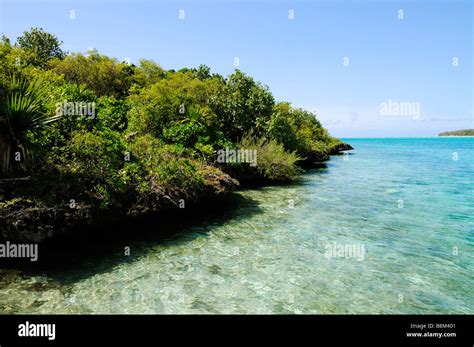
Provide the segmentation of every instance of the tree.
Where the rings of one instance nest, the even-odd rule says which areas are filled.
[[[157,82],[165,76],[165,70],[157,64],[151,60],[141,59],[139,62],[139,66],[135,69],[133,77],[133,81],[138,88],[142,88],[146,86],[149,86]]]
[[[203,123],[217,123],[215,115],[208,107],[209,100],[216,94],[216,86],[213,80],[208,80],[202,81],[193,77],[192,73],[188,71],[169,74],[154,84],[150,86],[142,88],[138,94],[134,94],[129,97],[132,106],[129,115],[130,130],[137,131],[142,134],[151,133],[156,137],[160,137],[164,128],[168,127],[172,122],[179,121],[187,117],[189,107],[192,105],[200,106],[200,110],[204,113]]]
[[[33,55],[32,53],[25,52],[24,50],[17,46],[11,44],[9,38],[3,35],[0,41],[0,79],[4,80],[4,83],[9,83],[7,79],[11,79],[12,74],[23,74],[22,68],[27,65]]]
[[[262,135],[271,116],[275,102],[273,96],[267,87],[260,84],[239,70],[237,70],[227,79],[224,91],[216,98],[212,99],[212,108],[221,120],[222,128],[226,136],[234,142],[246,134],[252,132],[257,136]]]
[[[7,36],[3,34],[0,40],[0,42],[8,46],[10,46],[11,45],[10,40]]]
[[[206,65],[201,64],[197,69],[192,69],[193,76],[201,80],[203,80],[208,79],[212,77],[210,71],[210,67],[209,67]]]
[[[55,60],[51,62],[52,70],[58,74],[62,74],[67,81],[80,85],[84,84],[89,88],[94,91],[97,96],[107,96],[122,97],[128,95],[132,81],[133,67],[125,63],[121,63],[116,60],[100,54],[95,50],[91,50],[85,55],[79,53],[75,53],[68,56],[63,60]]]
[[[280,102],[275,105],[273,113],[267,127],[267,137],[275,140],[279,143],[284,145],[285,150],[290,151],[298,151],[302,149],[301,142],[297,135],[297,129],[292,122],[293,110],[288,102]]]
[[[33,28],[29,31],[25,31],[22,36],[18,37],[17,44],[24,50],[33,54],[32,63],[34,65],[43,67],[50,60],[54,58],[62,59],[67,55],[60,47],[62,43],[53,35],[44,31],[40,28]]]
[[[60,118],[60,115],[48,116],[44,107],[44,102],[47,96],[43,87],[38,83],[34,81],[28,82],[24,79],[13,77],[10,86],[10,90],[2,94],[0,114],[0,169],[3,174],[7,174],[10,170],[10,166],[13,152],[16,151],[25,159],[42,151],[42,147],[38,143],[38,139],[42,136],[42,132],[47,128],[49,124]]]

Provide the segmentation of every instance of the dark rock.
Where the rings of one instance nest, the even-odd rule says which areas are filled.
[[[330,155],[336,155],[341,153],[342,152],[355,149],[352,146],[347,143],[345,143],[341,142],[330,149],[329,154]]]
[[[0,240],[8,240],[12,242],[32,242],[39,243],[56,236],[61,236],[99,225],[126,218],[142,216],[178,207],[180,198],[187,202],[194,203],[212,198],[224,196],[231,193],[239,186],[239,182],[221,171],[217,170],[207,172],[204,178],[204,186],[200,191],[186,192],[175,189],[166,189],[158,186],[145,196],[133,196],[127,206],[104,209],[78,204],[74,209],[67,206],[51,207],[38,206],[32,202],[20,199],[10,203],[4,203],[0,208]]]
[[[304,160],[313,163],[320,163],[329,160],[329,154],[324,152],[313,152]]]

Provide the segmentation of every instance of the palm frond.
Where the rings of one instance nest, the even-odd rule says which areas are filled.
[[[0,155],[1,159],[0,168],[4,174],[9,170],[10,164],[10,153],[15,146],[23,151],[26,156],[33,156],[41,152],[42,149],[35,140],[40,138],[43,131],[47,128],[49,124],[59,119],[61,115],[49,115],[47,111],[46,105],[49,101],[49,97],[47,91],[41,84],[36,81],[27,81],[26,79],[13,76],[11,80],[9,91],[2,96],[0,114],[0,121],[2,128],[2,148],[0,148]]]

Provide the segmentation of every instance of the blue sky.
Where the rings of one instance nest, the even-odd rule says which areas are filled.
[[[92,47],[121,60],[128,58],[135,63],[141,58],[152,59],[168,70],[207,64],[215,72],[227,75],[234,70],[234,57],[239,57],[239,68],[270,87],[276,98],[313,111],[334,136],[345,137],[384,136],[431,136],[443,131],[474,127],[473,56],[473,1],[291,1],[187,1],[80,1],[1,1],[0,32],[14,39],[31,27],[40,27],[63,40],[65,50],[83,52]],[[421,114],[381,115],[380,106],[390,101],[394,103],[417,103]],[[179,19],[179,10],[184,10],[185,19]],[[75,11],[75,19],[70,19],[70,9]],[[289,19],[289,10],[294,10],[294,19]],[[348,58],[349,65],[344,67],[344,57]],[[453,67],[453,58],[457,58],[458,65]],[[403,10],[403,19],[399,19],[399,10]]]

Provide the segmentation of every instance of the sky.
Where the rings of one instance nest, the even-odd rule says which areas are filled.
[[[443,131],[474,128],[473,53],[473,0],[394,1],[354,0],[322,1],[218,0],[164,1],[98,0],[68,1],[0,0],[0,32],[13,40],[32,27],[40,27],[64,41],[63,48],[72,52],[83,52],[94,47],[101,53],[137,64],[140,58],[152,59],[167,70],[208,65],[212,71],[228,76],[236,67],[269,87],[278,101],[285,101],[314,112],[331,134],[338,137],[434,136]]]

